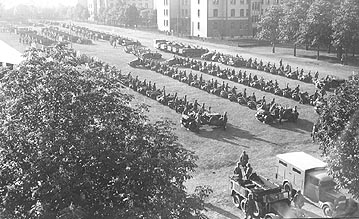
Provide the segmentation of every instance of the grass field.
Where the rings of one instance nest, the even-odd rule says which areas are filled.
[[[102,60],[116,66],[124,72],[132,72],[132,74],[148,81],[156,82],[157,87],[166,86],[166,90],[170,92],[177,92],[180,97],[187,95],[189,100],[197,100],[200,104],[205,103],[217,112],[228,112],[228,127],[225,131],[208,127],[203,127],[198,134],[187,131],[179,125],[180,115],[168,108],[148,98],[128,90],[127,91],[136,97],[135,103],[145,103],[150,106],[149,117],[152,121],[159,119],[167,119],[173,122],[178,141],[186,148],[195,152],[199,158],[197,163],[198,167],[193,174],[193,178],[186,183],[189,192],[192,192],[197,185],[209,185],[213,188],[214,192],[207,201],[208,213],[208,218],[236,218],[243,217],[241,211],[235,208],[231,201],[229,178],[233,171],[242,151],[246,150],[249,155],[251,163],[255,171],[271,179],[274,179],[274,163],[276,154],[295,151],[304,151],[314,156],[319,157],[318,145],[312,143],[310,134],[313,123],[318,118],[312,106],[300,105],[295,101],[247,87],[247,94],[255,92],[258,99],[265,95],[268,102],[275,97],[277,102],[283,105],[293,106],[297,105],[300,115],[297,123],[284,123],[271,126],[260,123],[254,117],[255,111],[248,108],[197,89],[160,74],[151,71],[132,68],[126,64],[135,58],[132,54],[125,53],[122,47],[114,49],[106,42],[97,41],[92,45],[83,45],[73,44],[74,48],[86,54],[98,57]],[[314,56],[316,52],[298,51],[303,56],[294,58],[290,49],[277,49],[278,53],[272,55],[269,47],[244,48],[233,47],[164,36],[159,36],[154,33],[89,24],[82,24],[91,28],[115,33],[139,40],[143,44],[153,49],[153,40],[157,38],[167,38],[171,41],[175,39],[187,43],[195,43],[214,50],[230,54],[239,54],[246,58],[253,57],[276,63],[281,59],[286,63],[314,72],[318,70],[321,77],[328,74],[346,78],[359,68],[305,58],[304,56]],[[302,89],[312,93],[315,89],[313,84],[308,84],[258,71],[242,69],[267,79],[277,79],[282,88],[287,82],[291,88],[299,84]],[[18,36],[0,33],[0,39],[21,51],[24,47],[18,44]],[[236,86],[240,92],[246,87],[226,80],[230,86]],[[164,58],[171,58],[171,54],[162,53]],[[203,78],[207,80],[213,77],[203,74]]]

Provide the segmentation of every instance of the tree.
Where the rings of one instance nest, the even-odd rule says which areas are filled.
[[[329,96],[327,106],[324,107],[317,124],[316,123],[318,129],[315,136],[320,145],[323,156],[327,157],[327,160],[330,172],[337,181],[340,187],[345,188],[357,198],[359,197],[359,124],[359,80],[354,78],[348,81],[342,86],[335,91],[335,95]]]
[[[138,24],[139,20],[139,13],[137,9],[134,5],[130,5],[132,6],[127,6],[125,12],[126,25],[130,26],[134,26],[134,25]]]
[[[103,63],[84,56],[78,57],[74,51],[60,47],[56,47],[47,52],[33,49],[27,51],[26,60],[15,70],[7,70],[1,80],[0,145],[0,195],[2,200],[0,207],[3,213],[18,218],[43,218],[50,219],[61,215],[65,218],[72,218],[72,214],[87,215],[83,218],[188,218],[194,207],[190,206],[183,182],[190,178],[189,172],[196,167],[194,163],[196,157],[176,142],[177,138],[167,122],[163,121],[149,123],[143,113],[144,107],[134,107],[130,105],[133,96],[123,93],[118,71]]]
[[[294,56],[296,56],[296,52],[298,41],[299,43],[300,28],[300,24],[305,22],[307,14],[307,12],[311,4],[312,0],[296,0],[294,1],[289,1],[285,3],[283,7],[284,15],[280,20],[279,23],[280,34],[279,35],[280,39],[285,42],[290,42],[294,44]]]
[[[263,16],[261,19],[258,24],[259,32],[257,36],[259,39],[264,40],[269,40],[272,44],[273,47],[272,52],[275,53],[275,44],[277,43],[280,31],[279,28],[279,22],[283,15],[283,9],[281,5],[272,5],[268,10]]]
[[[332,27],[331,28],[332,18],[332,3],[324,0],[315,0],[311,5],[308,12],[305,22],[301,24],[300,30],[300,34],[299,38],[301,43],[308,44],[317,48],[317,58],[319,61],[319,52],[320,46],[325,46],[330,45],[331,41]]]
[[[139,12],[139,15],[141,19],[143,24],[146,25],[153,25],[157,24],[157,10],[151,9],[144,9]]]
[[[345,50],[346,58],[350,48],[353,48],[353,51],[359,40],[359,5],[358,1],[352,0],[346,0],[341,2],[340,7],[336,12],[332,24],[333,28],[333,32],[332,36],[335,48],[336,46],[340,52],[338,55],[338,58],[341,58],[341,52],[343,47]]]

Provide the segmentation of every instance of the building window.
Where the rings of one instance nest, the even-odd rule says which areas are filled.
[[[230,15],[231,13],[231,17],[235,17],[235,9],[231,9]]]
[[[220,4],[219,3],[219,0],[213,0],[213,4],[216,5]]]
[[[244,9],[240,9],[240,17],[244,17]]]
[[[240,0],[240,4],[244,4],[244,0]]]
[[[200,22],[198,22],[197,25],[197,29],[200,30]]]
[[[213,17],[218,17],[218,9],[214,9],[213,12]]]
[[[145,3],[145,8],[148,8],[148,3]]]
[[[164,26],[166,26],[166,20],[164,20]]]
[[[164,9],[164,15],[166,15],[166,9]]]
[[[168,26],[168,20],[166,20],[166,26]]]
[[[200,4],[200,0],[198,0],[198,4]]]
[[[188,17],[188,9],[185,9],[185,16]]]
[[[198,17],[200,17],[200,10],[198,8]]]
[[[263,9],[261,9],[261,15],[263,15]]]
[[[246,16],[248,17],[250,13],[249,14],[249,9],[246,9]]]
[[[232,0],[229,2],[233,5],[237,4],[236,3],[236,0]]]

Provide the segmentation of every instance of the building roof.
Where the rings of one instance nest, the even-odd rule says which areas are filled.
[[[327,164],[320,160],[304,152],[289,152],[291,153],[279,154],[276,157],[286,162],[291,164],[297,168],[303,171],[304,171],[316,168],[324,168],[328,165]]]
[[[0,41],[0,62],[3,62],[13,64],[18,64],[24,59],[21,55],[21,53],[1,40]]]

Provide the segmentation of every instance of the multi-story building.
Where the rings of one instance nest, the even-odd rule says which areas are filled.
[[[157,10],[157,20],[158,28],[160,31],[180,33],[181,34],[190,34],[190,17],[191,13],[190,8],[192,0],[157,0],[156,4]]]
[[[250,29],[251,27],[250,34],[251,32],[253,36],[256,34],[259,20],[260,20],[260,16],[264,14],[268,9],[269,8],[274,5],[278,5],[278,4],[282,3],[282,0],[251,0],[250,5],[251,5],[251,9],[250,12],[251,12],[250,16],[251,24]]]
[[[87,8],[88,6],[88,0],[78,0],[78,3],[76,3],[82,6]]]
[[[233,36],[248,35],[249,23],[249,15],[248,0],[196,0],[192,2],[191,9],[191,36],[208,37],[214,37]]]
[[[257,30],[257,24],[261,16],[271,5],[280,3],[280,0],[192,0],[191,9],[191,35],[201,37],[223,37],[246,36],[254,36]]]
[[[97,5],[97,0],[88,0],[88,9],[89,13],[90,17],[89,15],[89,20],[92,21],[96,20],[97,16],[97,10],[98,12]]]
[[[126,2],[124,3],[131,5],[135,5],[137,8],[142,9],[153,9],[154,7],[154,1],[157,1],[155,0],[125,0],[122,2]]]

